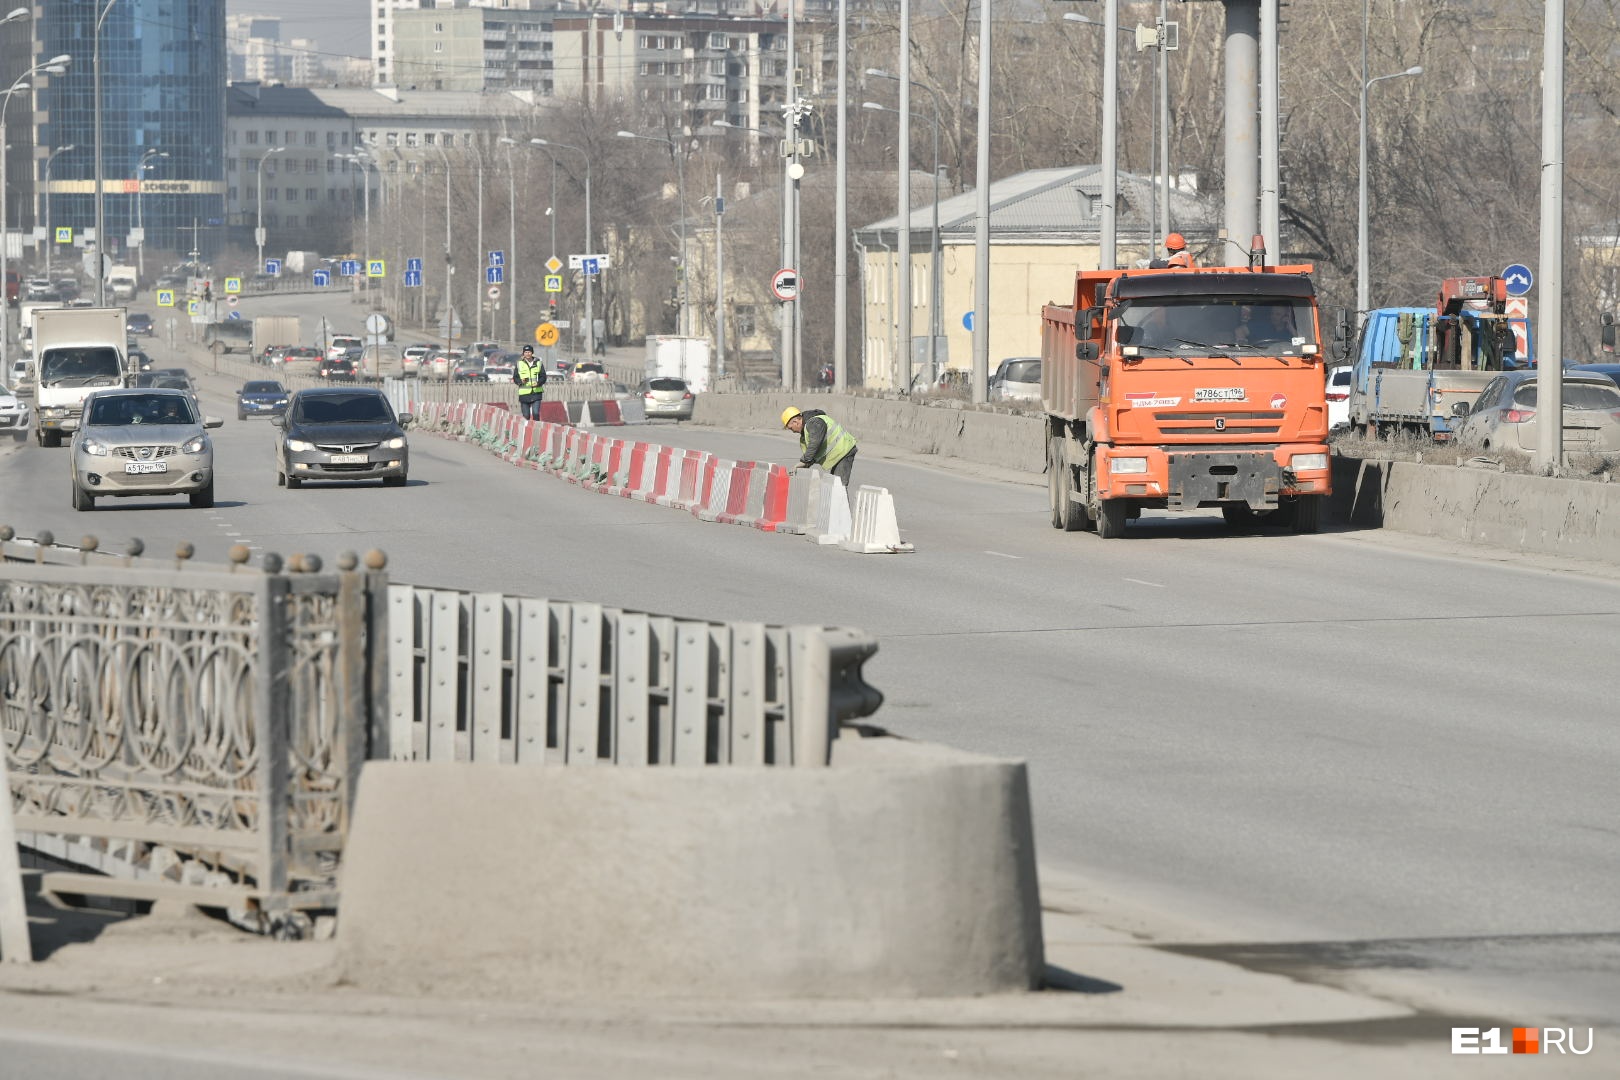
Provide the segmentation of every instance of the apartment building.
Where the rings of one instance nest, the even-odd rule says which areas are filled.
[[[543,97],[552,93],[551,64],[553,8],[535,9],[470,7],[455,9],[399,10],[392,19],[392,81],[396,86],[449,91],[526,90]]]

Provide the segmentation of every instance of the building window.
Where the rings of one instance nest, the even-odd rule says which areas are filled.
[[[259,171],[260,158],[244,158],[245,169],[248,173],[255,174]]]
[[[726,33],[713,32],[709,36],[709,47],[712,49],[723,49],[727,48],[728,41]]]
[[[258,132],[255,130],[249,130],[244,133],[245,142],[250,145],[257,145],[258,141]]]
[[[434,53],[442,53],[444,50],[444,46],[442,42],[434,42]]]
[[[318,159],[310,158],[312,159],[305,159],[305,163],[304,168],[307,173],[314,174],[319,173],[319,163]]]
[[[327,149],[334,149],[336,145],[336,141],[337,133],[333,131],[328,131],[326,134]]]
[[[326,171],[331,174],[336,172],[337,162],[335,158],[329,158],[326,162]]]
[[[227,202],[235,202],[237,199],[237,188],[234,186],[230,186],[227,191]]]
[[[313,187],[306,188],[304,196],[306,201],[315,202],[319,200],[319,190]]]
[[[237,160],[233,157],[226,159],[226,168],[227,172],[235,172],[237,169]]]
[[[298,201],[299,195],[298,189],[289,187],[285,193],[286,197],[286,201]]]
[[[430,132],[428,133],[424,133],[422,137],[424,146],[435,146],[435,134]]]
[[[444,33],[444,23],[434,23],[434,33]]]
[[[289,215],[287,218],[285,223],[288,228],[297,228],[300,224],[300,218],[296,215]]]
[[[314,130],[305,131],[305,137],[304,141],[306,146],[311,146],[316,145],[317,139],[317,134]]]
[[[709,62],[709,74],[716,76],[725,76],[727,73],[727,68],[726,61],[722,59],[714,59]]]
[[[268,146],[276,145],[276,131],[270,130],[265,132],[264,143]]]
[[[296,173],[299,167],[297,159],[288,159],[283,161],[282,166],[283,171],[290,173]]]
[[[385,138],[386,146],[390,148],[397,148],[399,144],[398,132],[387,132]]]
[[[264,189],[266,201],[276,202],[278,189],[272,187]]]
[[[407,132],[405,136],[405,145],[409,148],[414,148],[418,146],[419,140],[418,132]]]

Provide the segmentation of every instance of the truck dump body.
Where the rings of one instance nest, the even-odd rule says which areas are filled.
[[[1072,305],[1048,305],[1043,312],[1043,402],[1047,413],[1054,524],[1064,528],[1086,527],[1077,506],[1108,535],[1146,506],[1181,510],[1216,505],[1230,521],[1282,510],[1313,528],[1321,497],[1329,493],[1325,379],[1314,290],[1306,267],[1080,272]]]

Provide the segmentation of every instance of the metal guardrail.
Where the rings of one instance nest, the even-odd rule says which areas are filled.
[[[877,650],[875,641],[852,630],[753,623],[710,623],[582,603],[395,585],[389,587],[390,621],[388,755],[396,759],[583,765],[827,765],[839,721],[868,716],[881,705],[881,694],[861,680],[861,665]]]

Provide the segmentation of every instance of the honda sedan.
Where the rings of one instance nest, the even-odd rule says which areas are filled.
[[[296,489],[307,480],[348,480],[381,479],[385,486],[404,486],[408,478],[408,448],[404,430],[413,420],[409,413],[396,416],[387,398],[379,389],[363,387],[341,388],[308,388],[294,393],[284,415],[272,417],[272,423],[284,430],[276,451],[277,484]]]

